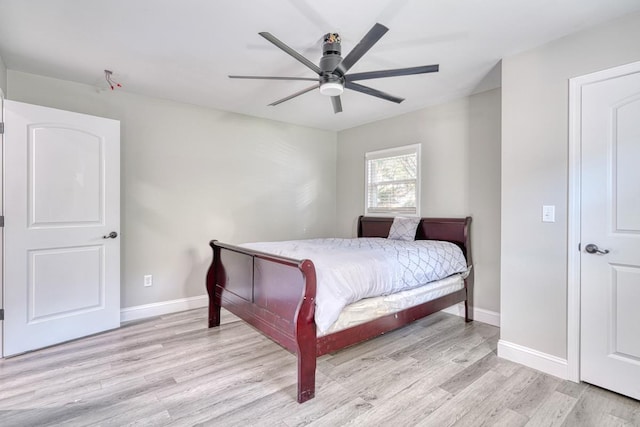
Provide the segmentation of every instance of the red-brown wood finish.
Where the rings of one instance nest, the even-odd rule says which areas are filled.
[[[209,327],[220,326],[220,308],[224,307],[256,328],[276,342],[298,356],[298,385],[297,400],[301,403],[314,397],[316,357],[369,339],[400,327],[457,303],[465,301],[465,319],[470,322],[473,318],[473,269],[466,280],[464,289],[417,306],[413,307],[328,335],[317,337],[314,319],[316,288],[315,269],[312,260],[297,260],[273,255],[212,240],[210,244],[213,250],[213,261],[207,274],[207,289],[209,296]],[[472,265],[470,238],[471,217],[461,219],[451,218],[422,218],[416,233],[416,240],[439,240],[450,241],[461,247],[469,265]],[[393,218],[368,217],[360,216],[358,223],[358,237],[387,237]]]

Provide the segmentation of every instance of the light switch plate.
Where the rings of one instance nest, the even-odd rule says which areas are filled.
[[[542,210],[542,222],[555,222],[555,206],[553,205],[543,205]]]

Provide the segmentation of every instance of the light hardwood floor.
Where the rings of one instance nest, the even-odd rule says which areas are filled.
[[[9,359],[0,361],[0,426],[96,425],[187,426],[195,425],[228,426],[340,426],[615,426],[640,426],[640,402],[585,384],[574,384],[498,358],[495,354],[499,329],[477,322],[467,324],[459,317],[438,313],[399,330],[370,341],[319,359],[316,398],[301,405],[295,401],[296,358],[227,312],[223,313],[223,324],[220,328],[206,329],[206,310],[199,309],[128,324],[116,330]]]

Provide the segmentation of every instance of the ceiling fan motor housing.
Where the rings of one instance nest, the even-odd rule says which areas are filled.
[[[342,60],[341,53],[341,45],[340,36],[336,33],[326,33],[323,39],[323,55],[320,60],[319,67],[323,72],[331,74]]]

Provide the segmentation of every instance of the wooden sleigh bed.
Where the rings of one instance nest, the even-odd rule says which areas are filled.
[[[316,274],[313,261],[308,259],[298,260],[265,253],[212,240],[210,244],[213,250],[213,261],[208,271],[206,282],[209,296],[209,327],[220,326],[220,311],[223,307],[253,326],[277,343],[298,356],[298,385],[297,400],[301,403],[314,397],[316,358],[383,334],[460,302],[465,302],[465,320],[471,322],[473,309],[473,269],[468,273],[462,289],[419,305],[407,308],[352,327],[322,336],[317,336],[314,318],[316,289]],[[437,240],[453,242],[462,249],[468,266],[472,266],[470,239],[470,229],[471,217],[463,218],[421,218],[416,234],[416,240]],[[368,217],[361,216],[358,221],[358,237],[387,237],[394,218]]]

